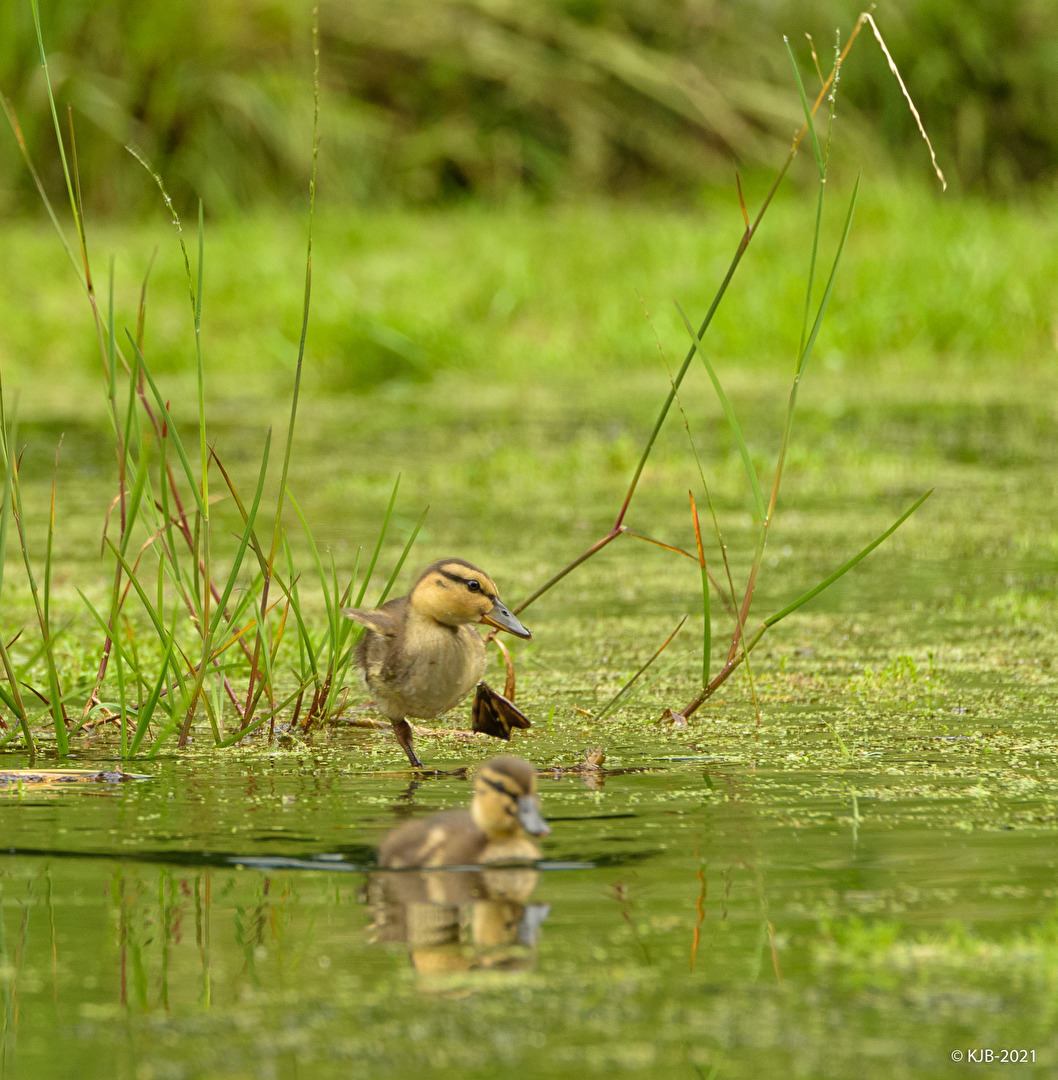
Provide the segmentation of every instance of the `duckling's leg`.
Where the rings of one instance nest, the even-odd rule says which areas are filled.
[[[406,719],[391,720],[393,730],[397,739],[413,767],[421,769],[423,765],[413,749],[412,738],[412,728]]]

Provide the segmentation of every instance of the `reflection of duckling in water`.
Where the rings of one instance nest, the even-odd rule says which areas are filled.
[[[373,927],[375,940],[408,943],[414,967],[425,973],[458,972],[484,967],[521,968],[530,963],[538,931],[549,910],[548,905],[528,903],[539,876],[534,867],[501,865],[538,859],[541,853],[530,837],[550,832],[540,813],[536,790],[536,773],[528,762],[506,754],[487,763],[476,776],[471,810],[442,812],[398,827],[382,843],[379,862],[385,871],[373,875],[367,889],[374,910]],[[478,871],[425,869],[486,864]],[[422,867],[422,872],[383,872]]]
[[[532,635],[500,601],[495,584],[482,570],[463,560],[451,557],[431,564],[420,575],[408,596],[392,599],[377,609],[344,608],[344,614],[367,628],[355,651],[355,662],[362,670],[367,684],[414,768],[423,767],[412,746],[412,729],[406,717],[431,719],[457,705],[481,679],[485,668],[485,643],[470,624],[482,622],[528,640]],[[510,726],[527,727],[529,722],[506,699],[485,687],[490,707],[503,710],[507,734],[484,727],[485,732],[508,738]]]

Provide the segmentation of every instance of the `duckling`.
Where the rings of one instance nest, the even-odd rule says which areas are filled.
[[[380,847],[379,860],[381,867],[391,869],[533,860],[540,858],[540,851],[530,837],[548,835],[550,830],[540,812],[535,771],[529,761],[510,755],[503,755],[486,763],[475,777],[473,798],[470,810],[445,811],[401,825],[387,836]]]
[[[408,595],[388,601],[378,609],[343,608],[343,614],[367,627],[353,657],[413,767],[423,768],[412,744],[412,729],[406,717],[431,719],[453,707],[480,681],[485,669],[485,643],[471,624],[484,623],[528,640],[532,634],[501,602],[494,582],[483,570],[460,558],[445,558],[433,563],[422,572]],[[482,684],[493,702],[497,697],[514,726],[528,726],[528,722],[508,701]]]

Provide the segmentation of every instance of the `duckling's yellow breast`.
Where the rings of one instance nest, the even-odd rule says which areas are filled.
[[[503,837],[490,837],[479,859],[481,863],[516,861],[526,861],[537,860],[542,856],[540,850],[534,842],[523,833]]]

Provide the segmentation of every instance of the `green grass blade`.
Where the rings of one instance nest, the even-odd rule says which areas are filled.
[[[697,507],[692,493],[688,491],[691,508],[700,569],[703,599],[703,638],[702,661],[702,687],[707,686],[709,682],[709,675],[711,651],[711,609],[710,582],[706,563]]]
[[[784,471],[800,384],[810,355],[814,347],[830,298],[843,251],[851,228],[852,218],[857,199],[859,182],[857,177],[842,234],[824,293],[811,332],[800,353],[788,400],[768,509],[760,527],[757,546],[739,615],[739,623],[731,648],[730,659],[743,634],[763,557]],[[814,249],[817,244],[821,221],[817,213]],[[815,253],[813,250],[813,274]]]
[[[111,402],[116,402],[117,394],[117,369],[114,300],[114,259],[112,255],[109,263],[107,324],[108,328],[106,347],[108,382],[108,397]]]
[[[337,647],[340,654],[335,666],[337,672],[344,672],[351,662],[355,646],[359,639],[359,631],[363,629],[352,621],[344,618],[340,620]],[[358,574],[360,553],[359,549],[354,560],[354,565],[348,588],[342,598],[339,608],[349,606],[351,600],[352,588]]]
[[[111,640],[111,657],[114,663],[118,684],[119,710],[119,722],[121,737],[121,756],[124,760],[127,756],[127,726],[125,680],[125,656],[117,621],[116,614],[112,614],[113,630],[80,588],[76,591],[103,632]],[[132,670],[137,673],[136,665],[132,664]]]
[[[52,713],[57,753],[65,757],[69,752],[68,736],[53,642],[42,602],[41,594],[34,571],[27,537],[24,526],[24,518],[18,465],[15,461],[11,476],[11,511],[15,523],[27,579],[37,619],[47,670],[49,693],[49,707]],[[8,458],[12,457],[11,446],[4,446]]]
[[[196,285],[194,300],[194,325],[197,371],[198,405],[198,424],[200,451],[201,516],[200,551],[202,569],[201,604],[202,656],[192,698],[192,710],[206,676],[209,657],[213,650],[211,635],[212,565],[212,535],[209,493],[209,457],[206,433],[206,420],[204,386],[205,381],[201,330],[202,316],[204,269],[204,207],[200,198],[198,208],[198,255]],[[202,700],[213,728],[215,742],[219,742],[220,736],[217,721],[206,695],[202,693]],[[182,731],[182,742],[192,717],[189,710],[188,722]]]
[[[44,79],[67,191],[81,246],[82,252],[86,250],[83,221],[68,164],[52,87],[46,51],[44,45],[37,0],[30,0],[41,63],[44,74]],[[87,277],[84,281],[87,288]]]
[[[822,298],[810,334],[803,350],[798,368],[798,377],[802,374],[812,351],[820,330],[834,286],[837,272],[850,231],[858,196],[860,177],[857,176],[844,224],[841,237]]]
[[[284,452],[274,518],[272,541],[264,568],[265,576],[261,594],[261,611],[258,632],[254,647],[255,657],[268,652],[264,637],[270,585],[276,557],[281,546],[283,534],[283,515],[299,402],[311,301],[312,265],[312,241],[319,142],[320,71],[318,42],[319,38],[318,11],[313,11],[314,79],[314,113],[312,159],[309,196],[309,205],[302,321]],[[247,704],[242,731],[247,730],[254,702],[253,685],[256,669],[255,664],[251,670],[251,683],[247,693]]]
[[[139,461],[134,464],[135,474],[133,488],[128,501],[124,529],[120,542],[120,547],[123,555],[127,553],[133,527],[143,500],[143,495],[149,476],[150,443],[145,439],[142,444]]]
[[[331,598],[332,596],[334,601],[327,604],[330,617],[330,635],[332,642],[336,642],[341,624],[349,621],[342,618],[340,609],[341,601],[341,593],[336,564],[334,558],[333,549],[329,553]]]
[[[692,348],[696,350],[704,364],[735,440],[751,487],[758,516],[762,522],[766,519],[766,506],[755,470],[746,444],[732,407],[722,387],[715,371],[702,346],[701,336],[695,332],[680,304],[675,302],[676,307],[694,344]]]
[[[82,273],[82,265],[79,264],[56,212],[55,208],[44,187],[39,175],[30,157],[23,133],[9,101],[5,96],[0,95],[0,102],[19,147],[25,165],[32,179],[48,215],[79,281],[83,289],[88,293],[88,285]]]
[[[301,616],[297,574],[291,548],[288,539],[284,534],[282,548],[287,568],[287,576],[291,584],[290,589],[284,589],[294,614],[298,632],[299,678],[306,682],[306,670],[310,663],[314,663],[313,652],[307,629]],[[317,679],[318,673],[313,669],[312,677]]]
[[[788,38],[784,35],[784,41],[794,73],[800,98],[803,108],[807,126],[819,174],[821,180],[825,179],[826,169],[814,125],[812,111],[808,101],[797,63]]]
[[[217,747],[224,748],[234,745],[281,713],[286,708],[308,687],[307,681],[292,692],[278,704],[252,722],[245,728],[231,734],[222,739]]]
[[[19,706],[12,696],[0,684],[0,700],[16,717],[19,713]]]
[[[592,719],[592,723],[600,721],[606,717],[630,692],[640,678],[651,666],[677,635],[688,618],[685,614],[670,635],[646,662],[617,692]]]
[[[761,628],[770,628],[819,594],[857,565],[899,528],[926,500],[932,494],[934,489],[926,492],[885,531],[852,558],[814,587],[778,612],[764,620]]]
[[[334,616],[334,605],[328,589],[327,575],[317,546],[305,517],[297,501],[291,492],[287,491],[287,497],[295,511],[305,533],[316,568],[327,612],[327,621],[329,626],[333,624]]]
[[[47,659],[51,699],[48,706],[55,723],[58,750],[62,755],[68,751],[68,740],[54,659],[54,644],[57,637],[50,633],[49,613],[50,591],[50,555],[51,541],[54,531],[54,479],[53,475],[52,504],[49,528],[49,544],[45,570],[45,596],[43,609],[38,605],[37,612],[41,627],[41,640],[29,661],[31,667],[42,655]],[[20,502],[14,448],[17,443],[17,421],[13,418],[9,427],[2,383],[0,378],[0,453],[3,457],[4,475],[2,502],[0,506],[0,593],[2,589],[6,560],[8,527],[15,510],[16,502]],[[29,717],[22,698],[19,680],[5,643],[0,639],[0,662],[12,690],[4,698],[16,716],[28,749],[32,752],[36,749],[31,733]],[[27,563],[27,571],[32,585],[32,569]],[[34,583],[33,589],[36,602],[36,588]]]
[[[136,592],[154,628],[156,634],[163,647],[167,645],[170,636],[159,614],[139,580],[134,567],[129,564],[125,557],[111,540],[107,538],[106,543],[121,565],[126,575]],[[174,673],[183,688],[183,675],[178,664],[173,664]],[[183,651],[179,650],[182,658],[191,671],[194,667]]]
[[[401,475],[398,472],[379,533],[378,538],[366,571],[354,606],[361,607],[370,582],[389,526],[401,480]]]
[[[821,231],[824,197],[826,189],[825,183],[821,182],[819,186],[816,214],[807,284],[800,339],[795,367],[795,371],[801,370],[808,332],[818,253],[819,240]]]
[[[427,505],[412,532],[375,606],[382,606],[389,594],[426,519],[429,509]]]
[[[194,327],[196,350],[200,455],[203,513],[204,519],[208,522],[209,497],[208,492],[208,454],[204,390],[204,368],[201,332],[203,296],[204,262],[204,217],[203,204],[200,198],[198,210],[198,257],[195,298],[194,303]]]
[[[135,756],[140,748],[166,683],[166,673],[171,663],[175,640],[175,632],[170,636],[167,650],[159,669],[159,675],[147,700],[141,708],[139,713],[136,730],[129,748],[129,756]]]
[[[311,303],[312,281],[312,238],[314,218],[319,141],[320,72],[318,11],[313,12],[314,79],[314,111],[311,171],[309,189],[309,201],[302,317],[286,438],[274,520],[272,541],[268,559],[268,572],[269,576],[279,549],[283,532],[282,520],[298,410]],[[263,599],[267,602],[267,577]]]
[[[697,344],[693,344],[689,350],[675,376],[639,458],[615,524],[615,531],[621,525],[633,498],[643,471],[697,349]],[[763,216],[789,165],[788,159],[761,209],[753,226],[746,231],[741,239],[726,273],[710,304],[709,308],[697,333],[692,335],[697,343],[703,338],[730,284],[753,235]],[[538,592],[522,604],[522,608],[542,593]]]
[[[297,594],[296,589],[287,589],[280,580],[280,587],[287,597],[298,629],[299,639],[303,649],[302,656],[303,661],[307,661],[311,670],[312,680],[317,685],[321,683],[317,659],[318,649],[313,646],[311,634],[305,621]]]
[[[176,450],[193,495],[199,513],[203,518],[207,517],[206,508],[203,502],[203,494],[195,477],[178,431],[166,402],[133,336],[127,331],[125,331],[135,353],[137,362],[155,398],[157,404],[164,417],[166,426],[172,438],[172,444]]]
[[[168,450],[171,430],[167,424],[163,424],[159,439],[159,473],[160,483],[159,490],[160,516],[164,532],[165,550],[175,579],[180,580],[184,575],[177,549],[172,508],[170,502],[170,476]]]
[[[261,639],[261,647],[257,655],[262,676],[252,695],[250,708],[243,716],[243,725],[240,729],[240,736],[244,736],[250,725],[246,723],[247,717],[251,717],[262,694],[268,692],[269,702],[273,702],[274,691],[273,658],[279,645],[279,638],[273,640],[270,635],[262,632]],[[262,615],[261,623],[266,628],[269,615],[266,613]]]
[[[10,700],[28,749],[31,753],[35,753],[35,745],[32,735],[28,717],[22,697],[18,679],[6,645],[0,634],[0,660],[12,691]]]
[[[249,511],[245,513],[244,527],[240,537],[239,544],[225,586],[217,603],[209,633],[210,639],[215,635],[240,571],[254,528],[264,489],[270,450],[272,432],[270,427],[266,435],[257,485]]]
[[[57,478],[59,459],[63,439],[61,436],[56,451],[51,488],[48,525],[46,539],[43,590],[43,604],[44,622],[50,629],[50,603],[53,547],[55,528],[55,511]]]
[[[630,688],[619,704],[624,709],[628,709],[635,700],[654,687],[662,679],[685,661],[685,657],[676,657],[659,669],[649,678],[640,679],[635,685]]]
[[[0,597],[2,597],[6,561],[8,528],[12,510],[12,497],[14,478],[14,455],[11,448],[17,444],[17,417],[13,419],[9,430],[3,388],[2,376],[0,376],[0,450],[3,456],[4,477],[3,484],[3,501],[0,507]]]
[[[181,698],[172,701],[169,707],[169,719],[159,730],[145,756],[149,760],[157,756],[165,744],[180,728],[183,722],[183,717],[190,709],[192,699],[186,688],[181,687]]]
[[[114,661],[118,660],[119,654],[122,654],[122,662],[126,664],[136,682],[137,686],[147,687],[151,686],[141,668],[133,646],[127,653],[121,643],[121,634],[115,634],[111,645]],[[100,614],[98,609],[82,591],[77,589],[78,595],[101,631],[109,636],[110,630],[109,623]],[[74,733],[84,725],[84,717],[80,724],[73,728]]]

